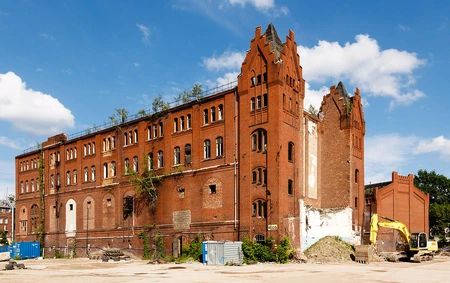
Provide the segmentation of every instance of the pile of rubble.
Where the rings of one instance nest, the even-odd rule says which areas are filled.
[[[321,239],[306,250],[304,254],[307,258],[307,262],[324,263],[329,263],[344,262],[353,261],[354,257],[354,250],[352,246],[338,237],[334,236],[328,236]]]

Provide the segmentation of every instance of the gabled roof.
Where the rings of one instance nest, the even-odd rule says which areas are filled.
[[[271,51],[278,50],[276,51],[282,52],[283,50],[283,44],[279,37],[273,24],[271,23],[270,23],[267,28],[265,32],[266,38],[266,43],[269,43],[271,48]]]

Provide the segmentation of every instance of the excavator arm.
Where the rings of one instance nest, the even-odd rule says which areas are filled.
[[[370,242],[372,246],[375,246],[379,227],[383,227],[393,229],[399,232],[403,246],[404,250],[409,250],[409,246],[411,234],[404,223],[385,217],[374,214],[371,219],[370,230]],[[379,218],[382,218],[388,221],[379,221]]]

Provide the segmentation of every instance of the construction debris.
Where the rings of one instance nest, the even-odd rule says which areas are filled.
[[[17,263],[16,261],[12,260],[10,260],[5,266],[5,270],[21,269],[25,269],[25,265],[22,263]]]
[[[333,263],[353,261],[354,257],[354,251],[351,245],[342,240],[336,236],[326,236],[314,244],[305,251],[304,254],[308,259],[308,262],[321,263]]]

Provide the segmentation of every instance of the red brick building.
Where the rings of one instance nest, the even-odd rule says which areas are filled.
[[[324,97],[318,116],[304,111],[305,84],[293,32],[289,31],[283,44],[271,23],[263,34],[261,26],[256,29],[236,83],[205,92],[200,97],[155,114],[128,117],[119,123],[69,136],[62,134],[50,138],[39,147],[16,157],[17,238],[23,241],[36,240],[39,224],[43,223],[45,247],[89,246],[103,248],[142,248],[142,240],[136,236],[150,226],[162,233],[167,251],[177,254],[181,246],[198,234],[204,239],[219,240],[242,240],[246,237],[260,241],[272,236],[277,241],[285,235],[290,236],[295,246],[300,247],[301,206],[328,207],[350,207],[352,211],[351,225],[355,233],[359,234],[363,213],[364,195],[364,142],[365,126],[360,95],[358,88],[353,97],[349,96],[341,82]],[[158,190],[155,208],[136,195],[128,173],[130,169],[142,173],[145,163],[156,175],[165,176]]]
[[[392,181],[367,185],[366,190],[365,221],[364,226],[365,242],[368,242],[370,231],[370,217],[375,213],[404,223],[410,232],[424,232],[428,234],[429,228],[429,195],[424,193],[414,186],[414,175],[410,174],[407,176],[401,176],[396,172],[392,172]],[[378,250],[388,252],[395,251],[395,244],[400,241],[400,236],[396,230],[380,227],[379,233],[377,239]]]

